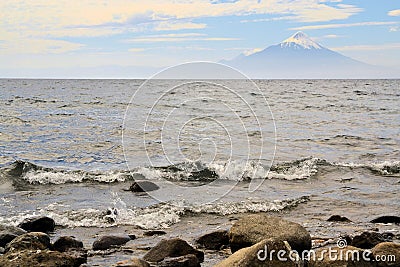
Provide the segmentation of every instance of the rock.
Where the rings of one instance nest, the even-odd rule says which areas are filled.
[[[147,261],[154,262],[158,262],[162,261],[168,257],[177,257],[184,256],[190,254],[194,254],[199,260],[201,263],[204,259],[204,253],[201,251],[195,249],[185,241],[181,239],[177,238],[167,240],[165,239],[161,241],[154,247],[144,255],[143,259]]]
[[[18,236],[12,233],[7,232],[3,231],[5,232],[0,232],[0,247],[4,247],[10,242]]]
[[[308,263],[308,267],[327,267],[325,266],[334,267],[372,267],[376,266],[373,261],[373,257],[371,252],[350,246],[342,248],[334,247],[328,248],[326,247],[317,249],[314,256],[310,253],[310,259]]]
[[[217,231],[206,234],[200,237],[196,240],[196,243],[207,249],[213,250],[217,250],[221,249],[221,247],[229,245],[229,240],[228,231],[224,230],[219,230],[221,231]]]
[[[143,260],[138,258],[132,258],[132,259],[121,261],[116,264],[116,266],[121,267],[150,267],[150,264]]]
[[[18,227],[7,225],[0,225],[0,232],[9,232],[7,233],[13,234],[17,236],[23,235],[24,234],[28,232]]]
[[[256,244],[249,247],[244,248],[237,251],[226,259],[214,266],[215,267],[293,267],[302,266],[291,260],[289,255],[290,251],[286,246],[284,242],[280,240],[270,239],[263,240]],[[281,260],[278,259],[278,251],[283,251],[281,253],[285,253],[284,255],[280,255],[281,259],[285,258],[287,261]]]
[[[136,192],[145,192],[154,191],[159,189],[159,186],[149,181],[137,181],[133,182],[129,189],[129,191]]]
[[[0,247],[0,254],[4,254],[5,250],[3,247]]]
[[[129,236],[125,235],[108,235],[106,236],[102,236],[97,238],[94,242],[92,246],[93,246],[93,250],[105,250],[116,246],[120,246],[125,244],[132,239]]]
[[[382,216],[375,219],[371,220],[371,223],[385,223],[385,224],[389,223],[400,224],[400,217],[398,216]]]
[[[160,235],[165,235],[166,233],[165,231],[159,230],[152,230],[148,231],[146,231],[142,234],[145,236],[149,236]]]
[[[44,216],[40,217],[38,217],[26,218],[23,222],[19,224],[19,227],[29,232],[42,232],[44,233],[53,232],[55,227],[55,223],[54,220],[48,217]]]
[[[31,267],[35,266],[46,267],[76,267],[80,266],[87,261],[87,255],[82,252],[70,251],[72,252],[62,253],[57,251],[43,250],[23,250],[10,252],[0,257],[0,266],[8,267],[12,267],[16,266],[21,267]]]
[[[265,239],[271,238],[277,241],[288,241],[293,250],[300,252],[311,249],[311,236],[305,228],[299,224],[275,217],[269,216],[262,214],[254,214],[242,218],[233,225],[229,232],[229,240],[232,253],[233,252],[245,247],[251,246]]]
[[[171,258],[166,258],[156,266],[160,267],[199,267],[201,266],[199,260],[196,256],[192,254],[189,254],[184,256]]]
[[[378,244],[383,242],[388,241],[382,234],[375,232],[364,232],[360,235],[354,236],[351,243],[351,246],[364,249],[370,249],[377,245]]]
[[[82,242],[77,240],[73,237],[69,236],[61,236],[54,242],[53,246],[53,250],[59,251],[60,252],[64,252],[70,249],[81,249],[83,248],[83,244]]]
[[[331,217],[327,219],[327,221],[332,222],[351,222],[351,220],[346,217],[345,217],[338,215],[332,215]]]
[[[40,232],[30,232],[32,233],[27,233],[16,238],[9,243],[8,244],[5,249],[6,252],[10,252],[22,250],[42,250],[49,249],[51,246],[50,242],[50,238],[47,234]]]
[[[391,266],[395,267],[396,266],[400,266],[400,244],[396,243],[388,242],[384,242],[377,245],[372,249],[372,253],[375,258],[384,259],[386,260],[384,261],[379,261],[376,266],[382,267]]]

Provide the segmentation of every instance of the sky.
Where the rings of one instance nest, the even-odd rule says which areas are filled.
[[[157,69],[191,61],[206,61],[217,62],[223,59],[230,59],[242,53],[249,54],[280,42],[300,30],[325,47],[369,64],[400,69],[400,0],[209,0],[59,0],[55,1],[43,0],[0,0],[0,77],[54,77],[67,78],[78,77],[97,78],[128,77],[137,78],[150,75]]]

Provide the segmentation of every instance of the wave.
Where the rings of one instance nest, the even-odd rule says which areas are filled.
[[[247,200],[235,203],[233,202],[198,205],[185,205],[185,203],[179,203],[173,202],[161,203],[151,206],[143,208],[127,208],[125,203],[118,199],[113,207],[103,210],[93,209],[95,208],[72,210],[65,210],[65,205],[60,205],[52,204],[45,208],[41,209],[34,213],[21,213],[16,216],[0,217],[0,224],[8,224],[17,225],[26,218],[42,215],[48,216],[54,219],[57,225],[65,227],[100,227],[129,226],[136,226],[145,229],[158,229],[167,228],[173,224],[178,223],[182,217],[188,214],[209,214],[226,215],[250,212],[260,212],[281,211],[287,209],[293,208],[302,203],[309,201],[307,195],[296,199],[274,200],[276,201]]]
[[[17,161],[7,166],[0,169],[0,180],[12,180],[17,185],[22,183],[35,185],[91,182],[110,183],[132,181],[139,179],[143,179],[157,180],[164,179],[172,181],[183,181],[194,182],[192,181],[207,183],[217,179],[235,181],[248,181],[256,179],[305,180],[314,177],[324,166],[328,166],[358,168],[363,168],[367,169],[375,174],[383,176],[400,176],[400,161],[388,161],[373,163],[357,164],[359,163],[332,163],[320,158],[309,157],[302,159],[274,164],[271,168],[256,161],[241,162],[237,161],[227,162],[215,162],[207,165],[200,162],[188,162],[162,167],[140,167],[130,171],[115,171],[89,172],[81,170],[66,170],[54,168],[43,167],[29,162],[21,161]]]

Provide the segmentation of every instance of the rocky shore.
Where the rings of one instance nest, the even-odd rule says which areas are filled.
[[[311,236],[310,232],[300,224],[278,217],[262,213],[245,215],[240,218],[233,220],[230,228],[204,233],[193,240],[185,240],[179,237],[167,236],[165,230],[141,231],[135,229],[134,233],[121,232],[116,234],[98,234],[92,244],[88,246],[81,242],[78,237],[59,235],[51,243],[51,237],[55,237],[58,230],[54,221],[48,217],[39,217],[27,219],[16,227],[4,225],[0,226],[0,266],[41,266],[45,267],[62,266],[107,266],[144,267],[149,266],[172,267],[185,267],[214,266],[218,267],[305,266],[313,267],[324,266],[338,266],[342,267],[351,266],[400,266],[400,248],[399,237],[390,232],[367,231],[350,235],[327,238]],[[393,216],[382,216],[374,219],[371,223],[392,225],[396,226],[399,222],[399,217]],[[108,262],[115,258],[114,262],[110,265],[91,264],[91,257],[108,257]],[[349,219],[336,215],[326,220],[340,224],[352,223]],[[217,253],[221,258],[214,264],[204,263],[205,259]],[[145,248],[141,239],[152,238],[156,241],[155,245]],[[124,251],[124,257],[117,256]]]

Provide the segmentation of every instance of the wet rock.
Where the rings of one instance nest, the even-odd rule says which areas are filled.
[[[330,248],[320,248],[315,251],[315,256],[310,254],[310,259],[308,263],[308,267],[324,267],[328,266],[333,267],[372,267],[376,266],[373,261],[373,257],[371,252],[350,246],[343,248],[334,247]]]
[[[114,247],[123,245],[130,241],[131,239],[129,236],[125,235],[109,235],[105,236],[102,236],[97,238],[94,242],[92,246],[93,246],[93,250],[105,250]]]
[[[305,228],[299,224],[292,222],[283,219],[262,214],[254,214],[242,218],[233,225],[229,232],[229,240],[232,253],[233,252],[245,247],[251,246],[265,239],[271,238],[277,241],[287,241],[293,249],[299,252],[311,249],[311,236]]]
[[[221,247],[230,245],[229,244],[229,240],[228,231],[224,230],[219,230],[221,231],[217,231],[210,233],[206,234],[200,237],[196,240],[196,243],[203,247],[207,249],[213,250],[217,250],[221,249]]]
[[[132,259],[121,261],[116,264],[117,267],[150,267],[150,264],[143,260],[138,258],[132,258]]]
[[[299,263],[292,261],[291,257],[289,257],[290,250],[283,241],[279,241],[272,239],[266,239],[249,247],[244,248],[237,251],[226,259],[214,266],[215,267],[291,267],[304,266]],[[281,259],[285,258],[287,260],[279,260],[277,252],[279,251],[283,251],[279,253],[285,253],[284,255],[280,255]],[[296,255],[291,254],[293,259]],[[271,253],[274,249],[275,253]]]
[[[201,263],[204,259],[204,253],[201,251],[195,249],[185,241],[181,239],[177,238],[172,238],[174,239],[164,240],[160,241],[159,243],[144,255],[143,259],[147,261],[154,262],[159,262],[163,261],[166,257],[178,257],[187,255],[192,254],[196,256]]]
[[[69,236],[61,236],[54,242],[53,246],[53,250],[59,251],[60,252],[64,252],[70,249],[81,249],[83,248],[83,244],[82,242],[77,240],[73,237]]]
[[[7,233],[13,234],[17,236],[23,235],[24,234],[28,232],[18,227],[7,225],[0,225],[0,232],[9,232]]]
[[[364,232],[361,234],[353,237],[353,239],[351,243],[351,246],[364,249],[370,249],[372,248],[378,244],[383,242],[388,241],[382,234],[375,232]]]
[[[400,244],[396,243],[388,242],[384,242],[375,246],[372,250],[372,254],[373,254],[375,258],[378,258],[382,260],[384,259],[384,261],[381,261],[377,262],[377,266],[381,267],[391,266],[395,267],[396,266],[400,266]]]
[[[132,183],[133,184],[129,187],[129,191],[136,192],[145,192],[154,191],[159,189],[159,186],[149,181],[136,181]]]
[[[326,220],[329,222],[351,222],[351,220],[346,217],[338,215],[332,215],[331,217]]]
[[[8,252],[0,258],[0,266],[11,267],[31,267],[35,266],[46,267],[76,267],[80,266],[87,261],[87,255],[82,252],[73,251],[65,253],[57,252],[59,251],[41,250],[23,250],[19,251]]]
[[[7,245],[5,249],[6,252],[10,252],[22,250],[42,250],[49,249],[51,246],[50,242],[50,238],[47,234],[40,232],[32,232],[17,237],[9,243]]]
[[[12,233],[7,232],[3,231],[5,232],[0,232],[0,247],[4,247],[14,239],[18,236]]]
[[[385,223],[385,224],[389,223],[400,224],[400,217],[398,216],[382,216],[377,218],[376,218],[372,220],[371,219],[371,223]]]
[[[146,231],[142,234],[145,236],[149,236],[160,235],[165,235],[166,233],[165,231],[159,230],[148,230],[150,231]]]
[[[4,247],[0,247],[0,254],[4,254],[5,250]]]
[[[48,217],[44,216],[40,217],[34,217],[25,219],[23,222],[18,225],[21,228],[29,232],[42,232],[44,233],[53,232],[55,227],[55,223],[54,220]]]
[[[184,256],[172,258],[167,258],[165,259],[156,266],[163,267],[201,267],[199,259],[194,255],[193,254],[189,254]]]

